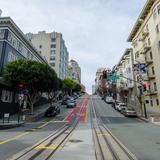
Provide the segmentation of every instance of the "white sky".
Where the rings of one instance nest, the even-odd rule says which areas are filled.
[[[124,52],[126,48],[130,46],[126,41],[132,28],[146,1],[147,0],[0,0],[0,8],[3,11],[2,16],[10,16],[20,28],[24,33],[32,32],[33,33],[44,30],[47,32],[53,32],[51,31],[61,32],[62,34],[69,52],[70,59],[76,60],[79,64],[81,68],[82,72],[82,82],[86,87],[88,93],[91,93],[91,87],[94,83],[96,70],[102,67],[112,67],[117,64],[120,58]]]

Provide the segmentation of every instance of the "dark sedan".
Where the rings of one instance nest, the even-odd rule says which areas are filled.
[[[60,113],[60,108],[57,106],[51,106],[46,110],[45,115],[47,117],[53,117]]]

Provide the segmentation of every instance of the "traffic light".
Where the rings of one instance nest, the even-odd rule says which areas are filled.
[[[103,79],[107,79],[107,71],[103,71]]]
[[[22,93],[23,93],[24,89],[24,84],[23,83],[19,83],[18,86],[19,92]]]
[[[147,91],[147,84],[143,84],[143,91]]]
[[[23,83],[19,83],[18,86],[20,88],[24,88],[24,84]]]

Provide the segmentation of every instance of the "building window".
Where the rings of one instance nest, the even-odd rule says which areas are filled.
[[[51,60],[55,60],[55,56],[51,56],[50,59]]]
[[[0,39],[4,39],[5,31],[5,29],[1,29],[0,32]]]
[[[42,48],[42,45],[39,45],[39,48]]]
[[[49,64],[53,67],[55,67],[55,63],[51,63]]]
[[[160,100],[156,99],[157,106],[159,106],[159,101]]]
[[[154,90],[157,91],[157,86],[155,81],[154,84]]]
[[[156,26],[156,31],[158,34],[160,30],[159,26],[160,27],[158,23]]]
[[[49,54],[53,55],[56,54],[56,50],[51,50],[51,53]]]
[[[157,10],[156,6],[153,10],[153,15],[155,18],[157,14]]]
[[[20,42],[18,42],[17,47],[19,52],[22,52],[22,43]]]
[[[18,56],[15,54],[11,52],[9,52],[8,55],[8,62],[14,61],[18,59]]]
[[[56,44],[51,44],[51,48],[56,48]]]
[[[157,11],[159,15],[160,13],[160,3],[157,7]]]
[[[153,101],[151,99],[150,102],[151,106],[153,106]]]
[[[56,38],[51,38],[51,42],[55,42],[56,40]]]
[[[148,45],[150,45],[151,44],[150,39],[149,37],[148,39]]]
[[[154,67],[152,67],[152,74],[155,75]]]
[[[153,59],[152,52],[150,52],[150,59]]]
[[[13,94],[14,93],[6,90],[2,90],[1,101],[4,102],[12,103]]]
[[[158,41],[158,46],[160,49],[160,41]]]

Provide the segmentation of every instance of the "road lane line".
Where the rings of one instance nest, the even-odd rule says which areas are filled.
[[[104,136],[102,135],[108,136],[112,136],[108,133],[97,133],[98,136]]]
[[[50,150],[55,150],[57,147],[57,145],[53,145],[53,144],[49,146],[44,145],[40,145],[34,148],[37,150],[45,149]]]
[[[4,141],[0,142],[0,146],[2,144],[6,144],[7,143],[15,140],[21,137],[30,133],[31,132],[26,132],[24,133],[23,133],[14,137]]]

